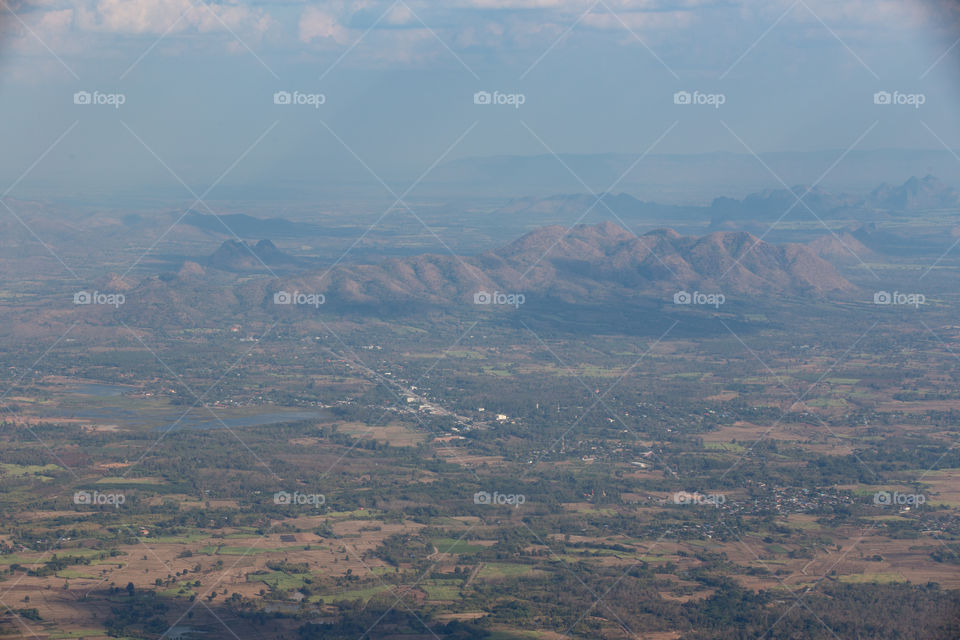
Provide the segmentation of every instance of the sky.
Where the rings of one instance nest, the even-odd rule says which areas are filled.
[[[0,124],[6,152],[0,160],[0,197],[90,196],[143,193],[216,198],[218,190],[255,194],[313,184],[349,184],[397,195],[448,161],[469,156],[619,153],[629,154],[887,149],[960,149],[960,124],[956,115],[960,91],[960,3],[940,0],[741,0],[489,0],[324,2],[159,0],[21,0],[12,4],[0,24]]]

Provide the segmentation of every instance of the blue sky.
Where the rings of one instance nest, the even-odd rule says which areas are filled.
[[[215,182],[222,187],[281,185],[311,181],[407,184],[439,161],[473,155],[567,153],[677,153],[889,148],[960,149],[957,81],[960,76],[960,9],[957,2],[780,0],[734,2],[633,0],[454,0],[450,2],[201,2],[197,0],[40,0],[15,4],[3,23],[3,54],[0,60],[0,125],[7,152],[0,162],[0,180],[9,185],[32,166],[10,195],[34,198],[48,192],[97,194],[153,188],[184,192],[180,179],[198,194]],[[523,104],[475,104],[474,93],[522,95]],[[323,104],[274,104],[275,92],[302,96],[323,95]],[[675,104],[674,94],[683,91],[710,104]],[[888,92],[906,104],[874,104],[876,92]],[[74,104],[77,92],[87,92],[106,104]]]

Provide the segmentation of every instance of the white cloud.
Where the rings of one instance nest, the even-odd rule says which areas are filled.
[[[309,43],[315,39],[329,39],[339,44],[345,44],[349,39],[349,29],[342,25],[336,16],[315,7],[307,7],[300,16],[298,27],[300,42]]]
[[[71,28],[74,18],[74,9],[61,9],[44,12],[34,29],[48,33],[61,33]]]
[[[581,0],[576,0],[572,2],[568,0],[460,0],[455,6],[483,9],[571,9],[579,6],[581,11],[585,10],[592,3]]]
[[[398,4],[393,7],[390,12],[385,18],[385,23],[392,25],[403,25],[411,22],[415,20],[412,10],[405,4]]]
[[[657,12],[635,11],[618,11],[614,14],[605,12],[588,14],[581,22],[585,25],[596,29],[615,30],[623,30],[627,27],[632,30],[653,29],[657,30],[684,29],[690,27],[696,20],[696,15],[688,11]]]
[[[213,41],[214,45],[235,47],[234,33],[253,49],[266,46],[311,55],[320,50],[341,51],[355,41],[377,18],[383,17],[351,58],[376,62],[428,60],[444,50],[420,24],[418,17],[459,54],[486,55],[543,50],[569,29],[583,12],[592,7],[569,34],[573,40],[592,30],[621,33],[625,45],[631,41],[624,24],[652,44],[669,39],[690,37],[695,29],[699,42],[726,43],[736,49],[740,39],[756,37],[791,5],[794,0],[740,0],[736,4],[720,0],[607,0],[594,7],[594,0],[450,0],[444,4],[423,0],[405,0],[390,9],[392,0],[328,0],[318,4],[295,0],[10,0],[18,13],[42,39],[58,45],[54,48],[61,54],[88,53],[121,45],[104,35],[156,37],[169,30],[173,34],[227,35]],[[946,0],[804,0],[807,5],[842,38],[866,50],[875,32],[901,32],[949,23],[947,16],[956,14],[960,4]],[[793,44],[827,32],[803,5],[796,5],[779,27]],[[34,50],[40,45],[20,28],[12,42],[15,50]],[[201,46],[199,37],[182,43],[184,47]]]
[[[938,7],[947,6],[951,3],[940,0],[846,0],[840,3],[833,0],[805,0],[805,3],[797,5],[787,16],[787,22],[810,23],[822,20],[834,30],[871,28],[879,26],[893,28],[919,28],[931,25]],[[741,5],[740,15],[746,19],[775,20],[793,4],[793,0],[748,0]]]
[[[20,15],[25,21],[42,29],[72,27],[75,31],[124,35],[158,35],[167,31],[178,33],[194,30],[202,32],[231,30],[248,35],[262,34],[276,23],[267,12],[241,3],[208,3],[201,0],[96,0],[85,2],[64,2],[60,0],[35,0],[20,10]]]

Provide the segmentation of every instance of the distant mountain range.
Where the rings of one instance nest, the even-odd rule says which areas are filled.
[[[234,214],[203,214],[191,211],[183,219],[183,224],[209,232],[245,238],[291,238],[324,236],[329,237],[348,237],[354,235],[353,229],[346,227],[328,227],[313,223],[294,221],[279,217],[259,218],[240,213]]]
[[[243,241],[231,240],[224,241],[221,245],[207,260],[207,265],[219,269],[229,271],[256,271],[270,267],[280,267],[304,263],[303,261],[280,250],[269,239],[262,239],[254,245]]]
[[[238,322],[252,314],[276,314],[275,296],[283,291],[325,295],[325,309],[348,311],[368,309],[383,315],[419,313],[427,309],[471,306],[482,294],[524,294],[527,304],[596,305],[657,304],[672,302],[674,293],[685,290],[745,297],[772,294],[815,298],[857,289],[813,249],[801,244],[771,244],[745,232],[718,231],[702,236],[685,236],[666,228],[638,236],[615,224],[606,222],[595,225],[541,227],[498,249],[473,256],[425,254],[387,260],[377,264],[341,264],[324,270],[311,265],[280,271],[281,279],[238,277],[229,273],[239,267],[264,272],[251,253],[269,262],[286,264],[291,258],[265,239],[252,246],[228,240],[207,260],[207,268],[190,260],[178,271],[149,277],[124,292],[128,302],[117,311],[129,321],[143,324],[170,323],[190,325],[210,316]],[[841,250],[828,244],[818,248],[822,253]]]
[[[831,193],[823,189],[798,186],[789,189],[773,189],[750,194],[742,199],[716,197],[709,206],[680,206],[641,201],[627,194],[601,194],[599,203],[596,197],[584,194],[556,195],[544,198],[520,198],[512,201],[496,213],[507,216],[524,216],[534,219],[548,217],[573,220],[589,211],[600,217],[614,216],[626,222],[642,223],[669,220],[688,222],[709,220],[712,227],[721,229],[743,221],[773,222],[779,219],[813,219],[810,212],[823,219],[863,221],[874,221],[892,213],[912,213],[931,209],[960,211],[960,193],[929,174],[923,178],[912,177],[900,186],[882,184],[865,197]]]
[[[589,211],[594,217],[609,218],[612,214],[622,219],[634,221],[645,220],[687,220],[704,219],[705,207],[673,205],[643,201],[624,193],[617,194],[605,193],[597,196],[586,194],[555,195],[544,198],[525,197],[512,200],[505,206],[496,212],[496,215],[527,218],[533,220],[545,218],[574,221]]]
[[[676,205],[641,200],[626,193],[605,193],[598,196],[583,193],[557,194],[546,197],[525,197],[513,199],[496,209],[467,214],[459,223],[472,225],[493,235],[493,231],[518,234],[535,227],[610,220],[632,227],[635,231],[670,226],[697,232],[707,228],[717,230],[746,230],[762,235],[777,220],[788,222],[822,220],[851,222],[851,228],[864,224],[913,215],[919,216],[928,211],[956,213],[960,222],[960,192],[930,174],[922,178],[912,177],[900,185],[881,184],[865,195],[858,196],[799,186],[788,189],[772,189],[749,194],[742,198],[717,197],[708,205]],[[321,239],[339,237],[356,237],[361,233],[356,226],[344,225],[333,227],[275,217],[259,218],[240,213],[215,216],[191,212],[183,219],[186,226],[222,236],[247,239]],[[252,252],[224,245],[222,255],[212,257],[211,266],[231,270],[243,270],[251,266],[243,264]],[[261,259],[269,265],[292,264],[297,261],[289,256],[281,256],[266,246]],[[455,209],[448,214],[428,221],[433,226],[446,226],[456,214]]]
[[[746,232],[717,232],[701,237],[681,235],[668,228],[638,236],[611,222],[594,225],[579,225],[571,230],[557,225],[538,229],[499,249],[471,257],[432,254],[389,260],[377,265],[341,265],[328,272],[302,274],[284,283],[284,287],[325,293],[329,298],[355,303],[374,303],[395,300],[419,300],[434,303],[471,301],[477,291],[525,292],[573,302],[645,295],[662,295],[684,289],[710,290],[741,294],[776,292],[798,295],[819,295],[856,288],[831,265],[806,246],[797,244],[772,245]]]
[[[515,156],[511,155],[461,158],[439,165],[423,183],[424,193],[492,197],[544,196],[570,191],[571,185],[587,184],[596,193],[617,189],[643,195],[644,199],[673,203],[705,201],[717,193],[745,194],[766,188],[776,182],[770,170],[788,184],[813,184],[842,156],[844,160],[829,171],[821,184],[827,189],[865,193],[880,182],[899,183],[920,170],[960,185],[960,164],[948,150],[854,150],[847,153],[839,149],[806,152],[780,152],[760,153],[758,158],[746,153],[650,154],[637,163],[639,154],[616,153]]]
[[[201,229],[218,233],[234,234],[246,238],[283,237],[296,237],[304,235],[317,235],[323,233],[323,229],[317,225],[306,223],[296,222],[281,218],[262,219],[243,214],[221,214],[216,216],[194,212],[190,212],[183,218],[183,223]]]
[[[900,186],[892,186],[885,183],[873,191],[866,200],[867,205],[881,210],[896,211],[914,211],[928,209],[960,209],[960,194],[954,189],[949,187],[933,176],[928,175],[921,179],[912,177]]]

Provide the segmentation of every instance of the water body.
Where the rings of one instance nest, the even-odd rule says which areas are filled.
[[[188,407],[179,408],[175,407],[166,415],[158,413],[146,414],[134,411],[115,408],[82,409],[75,412],[74,417],[102,423],[115,424],[131,428],[151,428],[158,431],[205,430],[210,429],[256,427],[305,420],[329,421],[333,419],[332,414],[322,409],[302,410],[272,410],[240,416],[232,416],[222,410],[214,410],[220,421],[203,407],[195,407],[184,417]]]
[[[72,394],[93,396],[100,397],[115,397],[136,390],[135,387],[102,383],[80,383],[70,385],[69,388]]]
[[[155,428],[160,431],[173,430],[200,430],[241,427],[254,427],[306,420],[332,420],[332,415],[328,412],[321,410],[299,411],[275,411],[239,417],[227,417],[217,413],[219,420],[213,417],[210,412],[202,408],[196,408],[188,416],[175,425],[171,424]],[[209,419],[190,418],[193,414],[198,412]]]
[[[328,410],[314,408],[282,408],[272,407],[250,408],[241,415],[234,409],[215,409],[213,414],[201,405],[190,409],[190,405],[177,406],[173,405],[161,408],[154,407],[147,411],[112,406],[108,403],[96,403],[91,407],[80,407],[69,416],[107,424],[115,424],[130,428],[148,428],[160,431],[198,430],[255,427],[306,420],[329,421],[334,418]],[[132,386],[93,382],[70,384],[70,394],[103,398],[118,397],[138,389]]]

